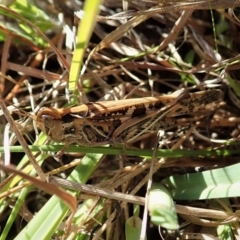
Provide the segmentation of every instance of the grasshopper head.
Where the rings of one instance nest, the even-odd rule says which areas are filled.
[[[48,136],[53,140],[57,142],[62,142],[63,138],[64,138],[62,126],[61,116],[55,108],[42,108],[38,113],[36,119],[37,127],[40,129]]]

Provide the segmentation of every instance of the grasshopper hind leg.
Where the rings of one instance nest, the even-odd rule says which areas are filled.
[[[145,134],[150,133],[156,132],[160,130],[166,130],[177,126],[177,122],[176,119],[172,118],[168,118],[162,119],[156,122],[155,121],[156,119],[152,118],[154,119],[148,120],[150,119],[146,119],[142,121],[137,124],[126,129],[120,134],[119,139],[120,141],[124,143],[128,143],[128,144],[135,140],[139,137]]]

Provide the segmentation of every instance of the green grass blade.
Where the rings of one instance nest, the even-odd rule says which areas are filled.
[[[69,91],[73,91],[72,92],[76,91],[76,87],[79,80],[80,73],[84,57],[85,51],[86,48],[92,35],[96,22],[96,18],[100,10],[99,7],[102,1],[103,0],[87,0],[89,1],[85,1],[84,9],[84,15],[79,25],[77,36],[76,48],[74,52],[70,70],[69,83]]]
[[[168,188],[172,195],[174,199],[188,200],[201,199],[212,199],[217,198],[236,197],[240,196],[240,191],[239,193],[240,185],[240,163],[226,167],[202,172],[198,173],[187,174],[179,176],[172,176],[163,180],[162,183]]]
[[[63,219],[66,215],[69,209],[65,204],[61,202],[59,198],[53,196],[44,206],[37,214],[32,220],[21,232],[15,239],[26,239],[26,236],[31,236],[31,239],[50,239],[56,231],[59,225]],[[75,181],[82,183],[86,183],[86,182],[94,170],[97,164],[100,160],[103,154],[87,154],[80,163],[71,174],[68,178],[68,180]]]
[[[19,195],[15,204],[8,219],[6,224],[5,224],[4,228],[1,233],[0,238],[0,240],[4,240],[8,238],[8,235],[11,228],[14,223],[14,222],[16,218],[19,213],[23,203],[24,203],[26,195],[28,194],[29,190],[32,187],[27,187],[29,188],[24,188]]]
[[[139,239],[141,231],[142,224],[142,220],[138,217],[137,216],[133,216],[131,217],[127,220],[125,224],[125,228],[126,240],[132,240]]]
[[[230,156],[234,154],[240,154],[240,149],[232,150],[225,149],[213,150],[188,150],[182,149],[178,150],[164,149],[158,149],[156,153],[156,157],[172,157],[176,158],[185,157],[196,157],[203,156],[207,157],[218,156]],[[123,148],[121,144],[120,147],[112,147],[110,148],[105,146],[91,147],[87,147],[75,145],[70,145],[66,150],[66,152],[72,152],[91,153],[108,154],[115,155],[119,155],[123,154]],[[61,145],[32,145],[28,147],[33,151],[38,151],[55,152],[59,151],[65,146]],[[143,158],[147,158],[152,159],[152,150],[148,149],[126,149],[125,151],[126,155],[133,156],[142,156]],[[10,152],[23,152],[23,148],[20,146],[10,146]],[[0,153],[4,151],[4,147],[0,147]]]
[[[172,197],[170,193],[163,185],[154,183],[156,184],[153,184],[149,194],[148,207],[149,213],[150,211],[151,220],[154,224],[159,225],[167,229],[169,229],[174,230],[179,228],[176,211],[174,203]]]

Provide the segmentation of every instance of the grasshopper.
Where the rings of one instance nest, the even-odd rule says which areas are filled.
[[[216,107],[223,99],[224,94],[221,90],[213,89],[211,90],[201,91],[193,93],[184,92],[179,95],[175,94],[152,97],[137,98],[114,101],[102,101],[84,104],[77,106],[65,108],[41,108],[36,117],[37,126],[54,141],[64,143],[68,146],[73,143],[85,146],[96,146],[108,144],[121,143],[128,144],[142,135],[151,132],[155,132],[159,130],[166,130],[177,126],[177,116],[194,113],[199,111]]]

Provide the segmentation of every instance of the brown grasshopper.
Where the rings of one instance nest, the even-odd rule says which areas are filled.
[[[223,100],[224,93],[220,90],[213,89],[213,90],[202,91],[193,93],[184,92],[179,95],[174,94],[155,97],[149,97],[129,99],[114,101],[103,101],[92,103],[83,104],[79,106],[64,108],[41,108],[36,117],[37,126],[55,142],[63,142],[67,146],[72,143],[76,143],[85,146],[96,146],[117,143],[123,143],[128,144],[143,134],[160,130],[165,130],[177,126],[177,121],[176,116],[188,114],[215,107]]]

